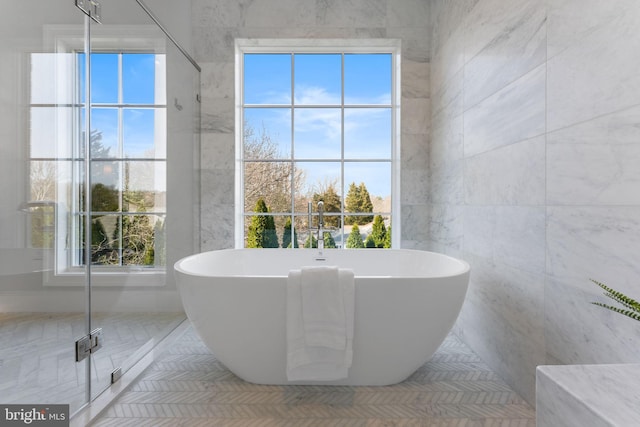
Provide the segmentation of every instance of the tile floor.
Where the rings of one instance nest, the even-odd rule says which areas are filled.
[[[431,360],[405,381],[396,385],[381,387],[307,386],[266,386],[247,383],[235,376],[217,361],[190,327],[181,338],[142,374],[140,378],[94,422],[94,426],[177,427],[214,426],[235,427],[271,426],[298,427],[333,426],[358,427],[406,426],[435,427],[535,427],[535,412],[494,373],[465,345],[453,335],[449,336]]]
[[[75,340],[86,333],[85,313],[0,313],[0,403],[53,403],[70,404],[73,412],[85,401],[86,362],[75,362]],[[134,353],[138,352],[152,340],[158,341],[176,327],[186,316],[182,313],[94,313],[93,326],[103,328],[104,346],[93,356],[92,375],[95,389],[108,386],[111,372],[118,366],[126,370],[135,362],[137,357]]]

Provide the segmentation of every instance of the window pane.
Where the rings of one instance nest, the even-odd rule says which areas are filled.
[[[166,265],[164,216],[152,215],[124,215],[121,219],[121,245],[120,249],[122,260],[122,265],[133,265],[150,267]]]
[[[294,93],[296,105],[341,105],[341,76],[342,72],[341,67],[341,55],[337,54],[294,54],[295,82]]]
[[[345,109],[345,122],[344,126],[345,130],[345,158],[350,159],[391,159],[392,134],[391,127],[391,108],[356,108],[354,109]]]
[[[295,212],[300,213],[306,213],[308,210],[308,202],[312,202],[312,208],[313,212],[317,212],[317,202],[321,195],[330,194],[333,205],[339,203],[341,191],[341,162],[295,162],[295,168],[296,176],[304,178],[298,180],[298,184],[296,187]],[[327,200],[327,205],[325,210],[335,212],[329,205],[329,201]]]
[[[292,167],[290,162],[245,162],[244,167],[245,197],[244,212],[264,212],[265,206],[272,213],[279,213],[290,212],[291,208],[291,177]],[[259,204],[260,199],[265,205]]]
[[[291,104],[291,55],[287,54],[244,54],[244,104]]]
[[[56,201],[56,186],[66,178],[61,175],[64,172],[58,173],[57,169],[59,162],[55,161],[32,161],[29,163],[30,183],[30,192],[29,201]]]
[[[72,147],[74,127],[74,123],[73,119],[74,109],[66,107],[32,107],[30,111],[30,154],[31,158],[70,158],[72,155]]]
[[[392,59],[392,54],[345,54],[345,104],[382,104],[391,105]]]
[[[91,184],[92,192],[91,207],[93,212],[115,212],[120,210],[120,178],[119,163],[108,161],[94,161],[92,164],[92,180]]]
[[[118,157],[119,150],[118,137],[118,110],[113,108],[92,108],[91,125],[92,129],[91,136],[91,155],[93,159],[103,158]]]
[[[362,213],[364,214],[374,212],[373,207],[373,200],[384,200],[391,197],[391,162],[368,162],[366,163],[345,163],[345,211],[352,213]],[[372,221],[373,217],[365,214],[365,218],[360,218],[359,224],[367,223]],[[349,225],[349,220],[345,222]]]
[[[341,156],[341,110],[337,108],[297,108],[294,113],[294,143],[295,157],[298,159],[339,159]]]
[[[282,240],[283,226],[288,216],[254,215],[245,217],[245,247],[250,248],[276,248],[280,247]]]
[[[123,102],[131,104],[156,104],[156,99],[155,89],[159,84],[156,78],[156,54],[122,54]]]
[[[291,110],[287,108],[272,109],[266,108],[248,108],[244,110],[244,140],[243,142],[245,159],[257,159],[261,160],[270,159],[288,159],[291,155]]]
[[[118,54],[104,53],[93,53],[91,56],[91,103],[118,103]]]
[[[91,242],[92,260],[92,264],[99,265],[118,265],[120,264],[118,247],[119,229],[119,215],[94,215],[92,218]]]
[[[166,158],[166,109],[123,109],[123,143],[124,157],[131,158]]]
[[[128,212],[164,212],[166,209],[166,163],[162,161],[126,161],[124,165],[123,206],[123,211]]]
[[[75,103],[76,89],[77,80],[66,78],[74,74],[75,55],[70,53],[31,53],[31,67],[30,86],[31,104],[71,104]],[[83,78],[83,69],[79,69],[80,74],[79,78]]]

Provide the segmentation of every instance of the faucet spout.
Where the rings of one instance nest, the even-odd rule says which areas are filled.
[[[324,223],[323,219],[324,205],[323,201],[319,201],[318,204],[318,232],[317,243],[319,251],[322,251],[324,248],[324,234],[323,229]]]

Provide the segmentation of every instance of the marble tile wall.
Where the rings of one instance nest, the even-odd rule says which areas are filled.
[[[430,35],[429,26],[430,2],[423,0],[192,0],[192,25],[194,58],[202,66],[202,105],[201,244],[202,250],[209,250],[234,247],[234,129],[234,38],[401,38],[402,48],[402,104],[401,197],[403,229],[401,238],[403,247],[425,248],[427,240],[426,228],[428,193],[426,169],[430,128]]]
[[[432,1],[432,50],[431,67],[432,127],[429,152],[429,248],[464,257],[471,263],[473,272],[468,297],[456,328],[457,333],[522,395],[534,404],[536,364],[620,363],[637,361],[640,356],[640,329],[635,321],[589,304],[602,298],[599,289],[587,280],[592,277],[632,296],[640,297],[640,168],[640,82],[638,49],[640,45],[640,3],[629,0],[605,2],[573,0],[519,0],[512,2],[493,0]]]

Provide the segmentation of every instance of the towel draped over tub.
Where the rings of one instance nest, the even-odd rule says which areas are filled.
[[[352,363],[353,353],[352,343],[353,339],[355,294],[354,275],[352,270],[329,266],[303,267],[299,270],[291,270],[288,277],[287,292],[287,380],[292,381],[301,381],[305,380],[326,381],[342,379],[348,377],[348,370]]]

